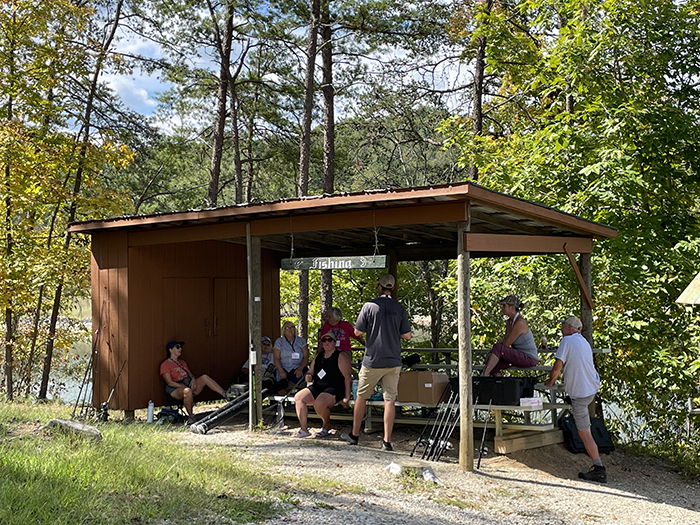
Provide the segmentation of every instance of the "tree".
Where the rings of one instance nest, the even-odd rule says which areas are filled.
[[[594,272],[594,297],[597,302],[594,320],[596,346],[613,348],[613,354],[597,360],[604,381],[604,399],[621,407],[628,416],[614,423],[628,438],[663,447],[670,428],[680,440],[682,424],[672,416],[697,385],[698,358],[692,350],[697,341],[696,331],[686,327],[698,318],[673,302],[696,270],[687,263],[698,253],[697,195],[700,188],[700,164],[696,153],[700,142],[700,98],[697,87],[700,41],[696,5],[690,2],[643,4],[621,1],[588,4],[584,11],[576,2],[553,5],[543,1],[532,5],[537,8],[536,20],[542,53],[519,66],[520,74],[505,79],[500,92],[520,101],[519,106],[486,108],[500,121],[509,123],[501,132],[474,143],[465,121],[452,120],[444,128],[463,149],[462,164],[476,163],[480,168],[480,182],[499,191],[512,192],[618,228],[620,237],[597,244]],[[516,285],[526,270],[535,289],[553,283],[551,275],[565,275],[566,261],[549,259],[514,261],[502,266],[500,273]],[[568,292],[551,313],[574,307],[576,292],[559,281],[558,286]],[[643,428],[634,423],[637,417],[644,419]],[[558,23],[562,15],[567,24]]]
[[[5,240],[0,299],[5,315],[4,337],[5,343],[4,364],[6,396],[11,399],[15,389],[13,370],[22,358],[26,363],[28,372],[21,380],[29,381],[33,350],[27,353],[27,341],[36,337],[23,328],[33,323],[20,323],[30,312],[37,295],[41,297],[46,284],[72,287],[85,277],[86,252],[82,246],[77,251],[67,243],[57,247],[50,242],[75,214],[59,214],[56,210],[94,210],[93,206],[103,206],[106,214],[118,209],[100,199],[100,191],[95,182],[97,172],[108,163],[117,166],[123,162],[125,152],[112,143],[85,144],[68,132],[77,109],[72,82],[87,78],[88,50],[79,43],[90,11],[67,2],[40,3],[17,1],[0,10],[0,70],[5,80],[0,88],[3,116],[0,147],[4,187],[2,236]],[[75,175],[80,169],[83,191],[76,194]],[[40,301],[36,310],[41,311]]]

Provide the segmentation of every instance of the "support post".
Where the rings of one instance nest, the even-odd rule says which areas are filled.
[[[461,470],[473,471],[474,467],[473,426],[472,387],[472,363],[470,305],[470,259],[469,252],[464,251],[464,234],[470,231],[470,212],[469,203],[466,202],[468,222],[459,223],[458,229],[458,243],[457,262],[458,284],[458,322],[459,344],[459,367],[460,423],[459,464]]]
[[[250,223],[246,223],[247,265],[248,287],[248,305],[249,357],[251,365],[249,379],[249,429],[253,430],[262,416],[262,399],[260,395],[262,388],[262,377],[264,373],[262,369],[261,334],[262,307],[261,302],[261,246],[260,237],[252,237]]]
[[[581,319],[583,326],[582,334],[593,349],[592,326],[593,318],[592,311],[592,307],[590,306],[584,290],[581,290]],[[591,253],[581,253],[579,256],[579,266],[585,288],[588,293],[588,297],[592,297],[592,280],[591,257]]]

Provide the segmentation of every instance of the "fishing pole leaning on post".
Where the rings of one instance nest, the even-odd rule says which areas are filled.
[[[73,419],[75,419],[78,405],[82,400],[80,416],[81,419],[85,419],[87,415],[87,411],[86,407],[87,403],[87,388],[85,388],[88,380],[88,374],[92,369],[95,354],[97,353],[99,338],[101,334],[102,323],[105,301],[103,298],[99,318],[99,323],[94,335],[90,357],[87,365],[75,403],[71,417]]]
[[[100,409],[95,418],[96,421],[108,421],[108,406],[115,391],[118,382],[124,367],[126,363],[125,359],[117,375],[115,382],[107,400],[100,405]]]

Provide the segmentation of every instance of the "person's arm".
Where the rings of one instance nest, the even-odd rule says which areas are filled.
[[[306,382],[309,383],[313,382],[313,376],[315,364],[315,358],[313,359],[311,363],[305,377]]]
[[[301,350],[302,352],[302,359],[298,367],[298,370],[301,371],[309,362],[309,354],[308,345],[304,345]]]
[[[526,333],[529,329],[527,323],[519,316],[509,331],[507,328],[503,343],[504,345],[510,347],[515,340],[522,334]]]
[[[280,379],[286,379],[286,373],[283,368],[281,364],[281,350],[274,346],[273,351],[273,356],[275,367],[277,368]]]
[[[196,379],[194,375],[191,371],[186,363],[187,362],[183,362],[183,367],[187,372],[190,379],[190,384],[188,385],[193,391],[196,387]]]
[[[167,385],[174,388],[179,388],[183,386],[181,383],[178,383],[173,380],[171,375],[169,372],[165,372],[167,373],[162,374],[162,376],[166,384]]]
[[[563,360],[556,358],[548,380],[544,382],[545,386],[549,387],[553,386],[553,385],[559,376],[561,372],[563,365]]]
[[[412,338],[412,332],[409,332],[405,333],[400,335],[402,336],[400,336],[402,339],[409,340]]]
[[[352,389],[352,369],[351,362],[349,356],[345,352],[341,352],[338,357],[338,365],[340,370],[344,377],[345,387],[345,393],[344,397],[341,402],[345,407],[349,402],[350,398]]]

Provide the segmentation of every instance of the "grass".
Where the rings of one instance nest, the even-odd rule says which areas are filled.
[[[262,467],[242,458],[228,447],[182,446],[178,435],[182,430],[166,426],[112,422],[100,424],[103,440],[98,442],[61,431],[39,430],[42,425],[53,417],[69,418],[70,408],[56,404],[30,406],[20,403],[0,404],[0,524],[50,523],[54,524],[152,522],[168,519],[173,523],[211,523],[250,522],[269,518],[278,511],[279,494],[287,492],[285,482],[266,474]]]

